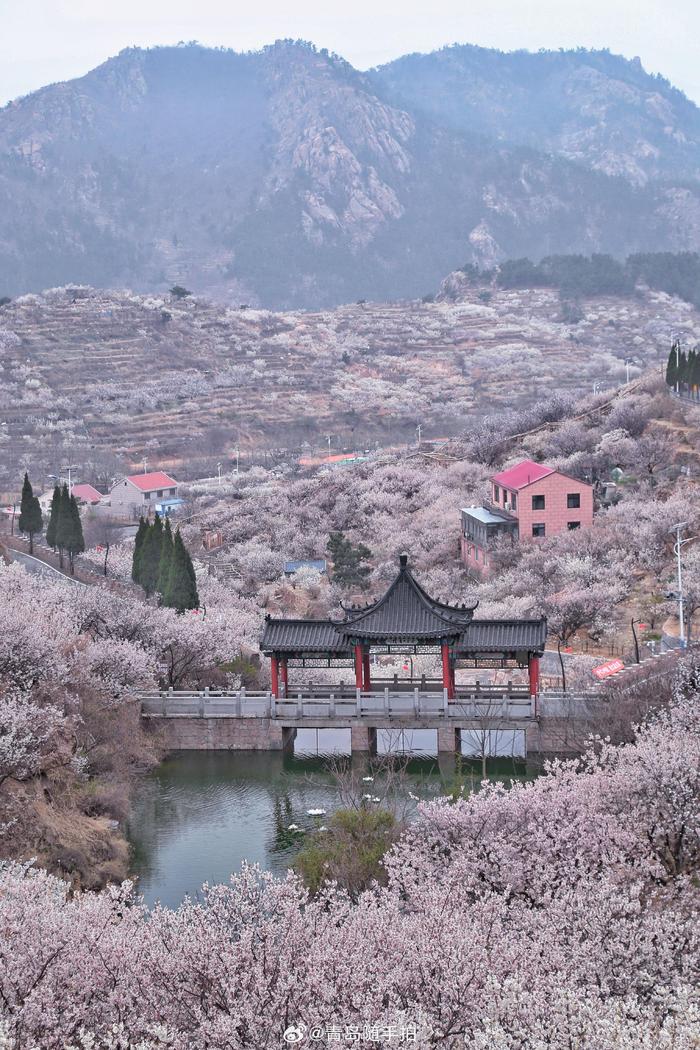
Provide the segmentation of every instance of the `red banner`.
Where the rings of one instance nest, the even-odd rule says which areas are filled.
[[[623,669],[625,665],[623,661],[619,659],[612,659],[596,667],[592,668],[592,673],[599,679],[604,679],[615,674]]]

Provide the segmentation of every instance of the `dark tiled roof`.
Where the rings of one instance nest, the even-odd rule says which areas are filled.
[[[547,622],[545,618],[526,620],[472,620],[461,636],[457,646],[457,654],[466,654],[483,652],[510,652],[519,651],[540,652],[544,650],[547,631]]]
[[[345,619],[337,628],[349,637],[367,639],[434,639],[459,635],[471,619],[476,603],[464,607],[450,606],[430,597],[416,581],[407,566],[405,556],[402,556],[399,573],[383,597],[376,602],[363,609],[348,611]]]
[[[404,642],[438,641],[443,638],[457,640],[457,652],[464,655],[487,652],[543,651],[546,637],[546,620],[473,620],[473,611],[477,603],[461,607],[451,606],[430,597],[414,578],[407,566],[407,559],[402,555],[399,573],[383,597],[364,608],[347,610],[343,621],[266,618],[260,649],[265,652],[316,652],[350,655],[355,641]]]
[[[334,652],[350,653],[349,642],[338,633],[337,628],[330,620],[324,621],[286,619],[276,620],[271,618],[266,621],[260,645],[262,651]]]

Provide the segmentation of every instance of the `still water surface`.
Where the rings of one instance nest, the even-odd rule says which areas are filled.
[[[329,815],[338,804],[335,783],[328,769],[329,755],[349,752],[349,730],[300,730],[293,755],[273,752],[175,752],[139,784],[128,830],[132,851],[132,871],[139,891],[149,906],[158,901],[175,908],[187,895],[194,896],[204,882],[223,882],[247,860],[275,873],[284,874],[305,838],[288,827],[292,824],[311,829],[323,819],[308,815],[310,809],[325,809]],[[406,771],[406,789],[424,800],[450,793],[454,785],[455,766],[453,758],[436,758],[434,733],[416,730],[404,744],[412,752]],[[511,762],[500,760],[498,769],[506,778],[517,772]],[[365,763],[369,760],[361,755],[355,761]]]

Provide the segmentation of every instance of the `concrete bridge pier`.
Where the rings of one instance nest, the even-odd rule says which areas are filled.
[[[461,729],[450,726],[440,726],[437,731],[437,746],[438,754],[444,753],[453,755],[461,751]]]
[[[377,751],[377,728],[360,724],[353,724],[351,727],[351,751],[376,755]]]
[[[457,770],[457,754],[444,751],[438,753],[437,760],[439,772],[442,780],[448,788],[454,783]]]
[[[284,727],[282,730],[282,750],[286,753],[294,754],[294,744],[297,734],[297,728],[293,727]]]

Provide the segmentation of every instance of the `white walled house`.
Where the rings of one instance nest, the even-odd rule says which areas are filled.
[[[106,497],[91,485],[87,483],[76,483],[71,486],[71,493],[76,499],[80,506],[95,506],[100,504]],[[38,497],[41,508],[44,515],[48,515],[50,512],[54,489],[53,488],[48,490]]]
[[[133,518],[155,512],[165,515],[183,502],[178,496],[178,483],[165,472],[158,471],[128,476],[117,482],[111,490],[109,497],[113,514]]]

